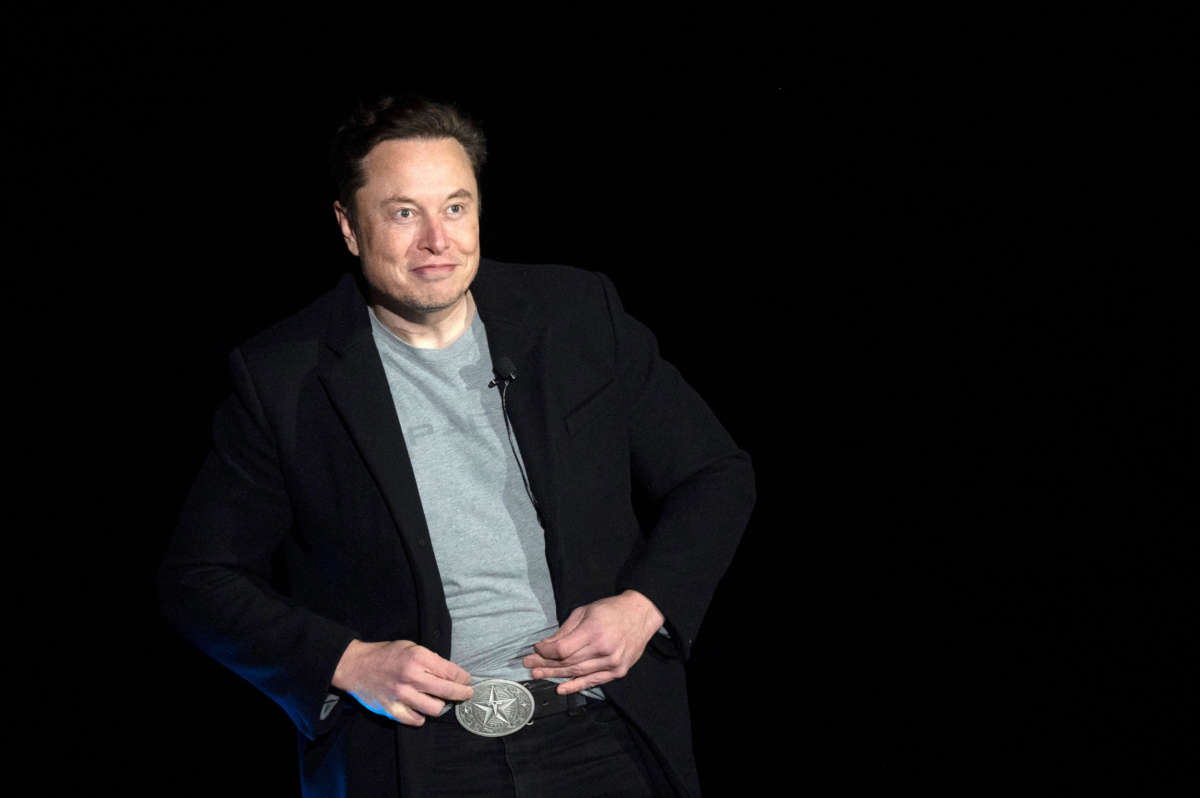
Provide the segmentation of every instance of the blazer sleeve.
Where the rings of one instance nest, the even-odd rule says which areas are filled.
[[[243,355],[237,349],[229,356],[233,390],[214,417],[211,448],[185,502],[179,522],[158,574],[163,613],[186,638],[276,701],[310,740],[334,725],[343,700],[335,701],[329,687],[337,663],[356,633],[293,603],[271,587],[272,558],[292,524],[292,513],[279,463],[279,453]]]
[[[609,278],[599,274],[613,322],[617,366],[629,405],[629,440],[633,480],[657,508],[657,517],[642,547],[625,569],[617,588],[638,590],[652,600],[667,619],[667,628],[682,657],[687,658],[718,583],[732,559],[755,502],[754,476],[749,455],[738,447],[700,396],[685,382],[678,370],[660,357],[656,340],[651,331],[626,313]]]

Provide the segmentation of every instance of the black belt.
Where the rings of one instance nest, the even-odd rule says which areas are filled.
[[[535,706],[532,720],[551,715],[566,712],[573,714],[579,714],[587,704],[596,699],[590,699],[582,693],[574,693],[566,695],[561,695],[554,691],[559,683],[544,679],[532,679],[520,683],[529,690],[535,701]]]

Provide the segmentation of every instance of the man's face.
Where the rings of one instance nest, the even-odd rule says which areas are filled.
[[[357,225],[353,225],[339,203],[334,204],[348,249],[361,259],[364,275],[372,294],[372,302],[416,322],[461,303],[477,271],[480,257],[477,184],[465,149],[453,138],[428,140],[414,139],[386,140],[374,147],[362,161],[366,181],[354,197]]]

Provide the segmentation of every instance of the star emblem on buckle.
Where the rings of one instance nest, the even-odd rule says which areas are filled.
[[[523,728],[532,717],[535,705],[532,695],[523,685],[513,681],[501,679],[489,679],[474,684],[475,698],[458,704],[455,708],[455,714],[461,726],[475,734],[488,737],[506,736]]]

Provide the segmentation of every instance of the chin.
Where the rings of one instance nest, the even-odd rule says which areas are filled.
[[[406,306],[411,310],[424,314],[434,313],[446,310],[452,307],[458,301],[457,299],[449,302],[437,303],[415,303]]]
[[[438,312],[451,308],[463,298],[466,292],[465,290],[452,295],[408,297],[392,301],[410,311],[426,314]]]

